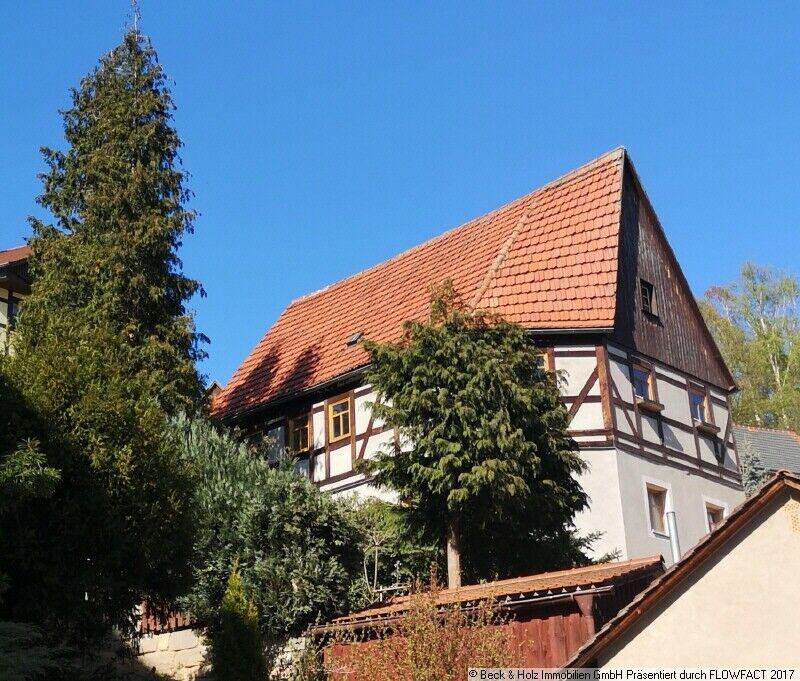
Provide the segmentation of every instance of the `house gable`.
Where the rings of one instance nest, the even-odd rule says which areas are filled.
[[[623,667],[792,666],[800,645],[800,633],[795,624],[800,601],[800,592],[794,587],[800,566],[800,478],[782,471],[762,487],[757,494],[740,505],[726,520],[612,619],[567,663],[568,667],[604,666]]]
[[[734,382],[703,319],[698,306],[649,200],[630,161],[626,159],[622,191],[622,213],[620,231],[619,269],[615,326],[613,341],[683,371],[707,383],[726,390],[734,388]],[[642,280],[653,287],[653,314],[643,311],[642,294]]]

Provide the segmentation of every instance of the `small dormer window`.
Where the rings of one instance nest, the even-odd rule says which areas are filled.
[[[654,288],[653,284],[643,279],[640,279],[640,292],[642,309],[645,313],[656,316],[657,312],[656,302]]]
[[[352,334],[347,338],[345,342],[346,346],[350,347],[356,345],[360,341],[363,336],[363,332],[359,331]]]

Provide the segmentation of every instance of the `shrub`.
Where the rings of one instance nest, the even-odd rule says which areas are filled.
[[[228,579],[226,591],[220,606],[219,624],[215,629],[211,638],[210,657],[215,677],[221,681],[263,681],[266,677],[266,668],[263,645],[259,629],[257,609],[251,600],[246,597],[238,570],[235,566]]]

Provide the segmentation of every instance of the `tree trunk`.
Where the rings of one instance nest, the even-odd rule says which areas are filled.
[[[451,513],[448,518],[447,529],[447,552],[448,588],[459,588],[461,585],[461,573],[460,556],[461,552],[460,537],[460,515],[456,513]]]

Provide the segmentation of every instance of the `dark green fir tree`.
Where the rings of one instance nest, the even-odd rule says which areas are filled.
[[[379,396],[373,412],[400,432],[400,447],[366,462],[379,483],[398,491],[412,525],[446,545],[449,587],[460,585],[462,572],[468,580],[508,576],[587,561],[571,526],[573,515],[585,507],[588,500],[574,476],[585,469],[573,441],[566,434],[568,415],[560,400],[555,377],[541,368],[537,349],[523,328],[464,306],[448,281],[433,292],[428,321],[406,321],[404,337],[399,343],[366,343],[372,361],[367,376]]]
[[[44,190],[38,202],[53,215],[53,223],[32,219],[32,293],[23,305],[12,344],[14,353],[1,366],[8,388],[0,413],[0,461],[28,448],[27,459],[41,458],[41,467],[59,478],[52,493],[0,515],[0,572],[8,575],[10,585],[2,606],[6,617],[41,622],[69,635],[84,637],[118,626],[131,625],[134,608],[145,597],[163,603],[177,595],[187,575],[190,545],[189,474],[165,425],[169,415],[195,408],[201,398],[202,382],[195,369],[204,340],[195,330],[186,302],[201,290],[199,283],[183,275],[177,253],[184,235],[192,231],[194,213],[186,207],[190,196],[178,155],[181,141],[173,125],[173,104],[167,81],[149,40],[132,28],[73,92],[71,106],[62,113],[67,146],[63,151],[43,149],[48,171],[42,175]]]

